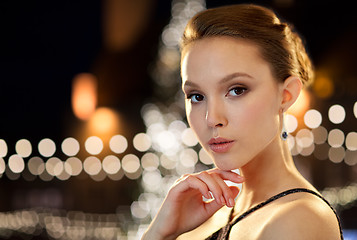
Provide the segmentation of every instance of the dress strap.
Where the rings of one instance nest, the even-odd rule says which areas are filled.
[[[216,232],[210,237],[206,239],[228,239],[230,233],[233,226],[240,221],[255,211],[274,201],[287,195],[300,192],[304,192],[312,194],[318,197],[324,201],[331,209],[334,213],[338,221],[340,234],[340,239],[343,240],[343,236],[340,219],[335,210],[326,199],[319,194],[314,191],[304,188],[293,188],[295,189],[290,189],[280,193],[255,206],[255,207],[251,208],[239,216],[236,220],[231,223],[229,223],[230,219],[232,219],[234,208],[232,210],[229,217],[228,223],[227,225]]]
[[[290,189],[280,193],[270,198],[263,202],[248,210],[239,216],[233,223],[229,224],[230,226],[228,232],[228,236],[233,226],[234,225],[243,219],[250,214],[268,204],[274,201],[287,195],[300,192],[304,192],[312,194],[318,197],[324,201],[331,209],[335,215],[338,221],[340,234],[341,240],[343,240],[343,236],[342,231],[340,220],[335,210],[327,200],[319,194],[314,191],[308,189],[302,188],[293,188],[295,189]],[[233,213],[233,208],[231,214],[232,215]]]

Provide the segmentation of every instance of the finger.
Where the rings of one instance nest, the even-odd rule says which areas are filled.
[[[218,201],[211,201],[207,203],[206,202],[205,207],[206,211],[208,215],[212,215],[213,214],[221,208],[223,206],[220,204],[216,202]],[[234,186],[230,186],[229,188],[230,188],[232,192],[235,197],[238,195],[239,191],[240,191],[238,187]]]
[[[219,177],[214,177],[214,175],[212,174],[210,174],[206,171],[205,171],[198,173],[196,176],[204,182],[207,186],[209,190],[212,194],[214,198],[219,204],[224,205],[226,204],[223,195],[223,188],[222,190],[223,185],[218,182],[219,181],[223,182],[223,180]]]
[[[233,207],[234,205],[234,198],[235,196],[232,191],[228,186],[225,181],[220,177],[222,176],[216,173],[212,173],[211,175],[215,180],[220,187],[222,191],[222,195],[220,196],[222,203],[223,201],[225,205],[229,207]]]
[[[185,180],[189,175],[190,174],[185,174],[183,175],[177,179],[176,180],[174,184],[174,185],[182,181],[183,180]]]
[[[240,190],[237,186],[229,186],[229,188],[232,193],[232,197],[229,197],[228,201],[227,199],[227,203],[226,206],[231,208],[235,206],[235,199],[237,196]]]
[[[235,199],[240,191],[240,189],[236,186],[229,186],[230,189],[234,197],[233,198]]]
[[[178,185],[180,185],[179,190],[183,191],[181,192],[191,189],[195,189],[199,191],[205,198],[210,199],[211,197],[210,192],[209,194],[209,189],[205,183],[194,175],[187,175],[187,176],[179,182],[183,183]]]
[[[216,168],[208,171],[208,172],[212,173],[216,173],[220,175],[224,180],[228,180],[236,183],[240,183],[244,182],[244,177],[239,175],[239,174],[232,171],[228,171],[222,170]]]
[[[236,190],[233,195],[232,191],[228,186],[226,182],[227,180],[232,182],[239,183],[243,182],[244,180],[245,179],[238,174],[234,172],[230,171],[226,171],[215,168],[216,169],[209,170],[210,174],[215,178],[217,182],[223,190],[223,196],[220,197],[224,199],[225,204],[229,207],[233,207],[235,203],[234,199],[238,193]]]

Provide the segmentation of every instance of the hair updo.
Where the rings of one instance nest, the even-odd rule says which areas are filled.
[[[259,47],[263,58],[271,65],[272,73],[277,80],[282,82],[290,76],[298,76],[306,87],[313,79],[314,75],[312,63],[306,52],[305,48],[299,35],[295,32],[289,24],[281,22],[272,10],[264,7],[250,4],[239,4],[237,5],[225,6],[206,10],[197,14],[188,22],[181,40],[181,49],[193,42],[200,39],[208,37],[223,36],[246,39],[255,43]]]

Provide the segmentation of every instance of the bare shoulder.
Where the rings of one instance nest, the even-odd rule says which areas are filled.
[[[287,239],[287,237],[292,240],[297,239],[301,240],[304,239],[318,239],[333,240],[340,239],[339,228],[338,221],[333,211],[322,199],[307,193],[300,193],[293,196],[288,196],[284,201],[280,201],[275,205],[276,209],[272,214],[269,220],[262,230],[259,239]]]

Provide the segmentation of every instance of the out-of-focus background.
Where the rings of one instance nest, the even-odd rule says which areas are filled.
[[[199,145],[185,119],[183,99],[180,89],[178,40],[188,19],[197,12],[207,8],[241,2],[224,0],[108,0],[61,1],[0,1],[0,225],[0,239],[138,239],[156,212],[169,187],[180,175],[210,168],[213,164]],[[357,18],[353,1],[332,1],[262,0],[252,2],[273,8],[279,16],[293,24],[306,41],[307,48],[316,68],[316,81],[310,88],[305,90],[286,118],[291,150],[298,168],[336,208],[341,217],[346,239],[357,239]]]

